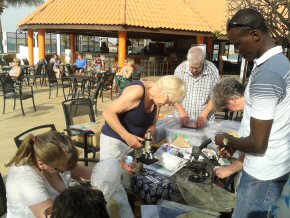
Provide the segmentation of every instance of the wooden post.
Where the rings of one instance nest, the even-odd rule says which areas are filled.
[[[75,35],[74,34],[70,34],[71,49],[71,61],[70,59],[71,63],[74,63],[75,61],[75,56],[76,46]]]
[[[204,42],[204,36],[197,36],[197,44],[203,44]]]
[[[29,63],[30,65],[34,65],[34,38],[33,40],[34,33],[33,35],[33,30],[29,29],[28,32],[28,57]]]
[[[207,41],[207,48],[209,61],[212,61],[213,53],[214,41],[213,37],[209,37]]]
[[[38,30],[38,40],[39,56],[39,60],[41,60],[45,59],[45,30],[41,29],[42,30]]]
[[[125,31],[120,31],[119,34],[119,40],[118,38],[119,42],[118,55],[118,63],[119,67],[123,67],[124,65],[124,61],[126,58],[126,42],[127,32]]]

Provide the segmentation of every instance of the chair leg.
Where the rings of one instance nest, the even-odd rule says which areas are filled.
[[[35,113],[36,112],[36,108],[34,98],[34,96],[32,96],[32,100]]]
[[[100,95],[102,99],[102,103],[103,101],[103,91],[102,89]]]
[[[56,85],[56,97],[58,97],[58,82]]]
[[[3,115],[5,112],[5,105],[6,107],[5,102],[6,104],[5,94],[3,94]]]
[[[49,100],[51,97],[51,85],[49,85]]]
[[[66,98],[64,87],[62,87],[63,91],[64,100],[68,100]]]
[[[14,103],[13,110],[15,110],[16,106],[16,95],[14,98]]]
[[[20,98],[21,109],[22,111],[23,116],[25,116],[25,113],[24,112],[22,99]]]

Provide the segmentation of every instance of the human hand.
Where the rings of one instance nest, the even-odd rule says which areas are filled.
[[[136,136],[132,134],[129,134],[125,139],[125,140],[129,146],[129,147],[134,148],[139,148],[143,146],[141,143],[143,140],[144,142],[144,139],[140,137]]]
[[[207,121],[207,117],[205,116],[200,115],[197,119],[196,122],[197,129],[198,128],[202,128],[206,126]]]
[[[182,112],[181,114],[180,112],[180,121],[183,126],[188,126],[189,122],[190,124],[190,119],[186,112]]]
[[[215,174],[218,178],[223,179],[227,177],[228,177],[234,173],[234,172],[231,171],[229,167],[220,167],[215,170]]]
[[[135,174],[135,165],[136,167],[135,163],[126,163],[125,160],[127,158],[122,158],[124,159],[120,160],[120,165],[125,171],[126,169],[126,171],[130,176],[134,174]]]
[[[219,133],[221,134],[216,134],[215,139],[215,144],[221,146],[221,147],[225,147],[224,143],[223,142],[224,138],[227,138],[229,135],[226,133]]]

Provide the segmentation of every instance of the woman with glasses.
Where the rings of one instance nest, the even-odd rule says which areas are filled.
[[[51,207],[54,199],[61,193],[67,189],[72,177],[77,180],[84,179],[90,180],[92,169],[79,166],[77,166],[78,153],[70,138],[56,131],[50,131],[36,136],[28,135],[23,141],[15,155],[6,166],[10,167],[6,184],[7,194],[7,218],[17,218],[44,217],[44,210]]]
[[[149,129],[154,136],[155,127],[160,107],[167,104],[170,105],[181,101],[185,94],[185,89],[184,82],[180,79],[171,75],[169,76],[165,76],[161,78],[156,82],[150,81],[135,81],[129,84],[122,92],[118,99],[117,99],[104,111],[103,115],[106,121],[104,127],[103,125],[100,141],[100,158],[105,159],[109,157],[116,157],[120,154],[120,158],[124,157],[134,149],[142,147],[141,143],[145,134]]]
[[[14,58],[13,62],[14,64],[14,65],[10,71],[9,70],[9,75],[14,79],[17,81],[20,80],[20,79],[22,75],[22,68],[20,67],[21,61],[19,58]]]
[[[103,160],[112,157],[118,159],[123,170],[120,169],[122,174],[122,182],[125,186],[129,186],[128,175],[134,174],[134,164],[125,161],[128,155],[133,155],[134,150],[142,147],[142,142],[146,132],[150,130],[153,136],[154,136],[159,111],[161,106],[173,104],[182,100],[185,94],[185,89],[184,82],[180,79],[171,75],[160,78],[157,82],[149,81],[133,81],[123,90],[118,98],[102,113],[105,120],[105,124],[102,128],[100,139],[100,159]],[[128,204],[124,199],[124,204]],[[114,179],[110,177],[113,182]]]

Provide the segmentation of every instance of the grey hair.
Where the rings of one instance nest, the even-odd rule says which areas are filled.
[[[216,108],[223,108],[227,106],[228,102],[231,98],[236,98],[243,97],[244,95],[245,88],[243,84],[234,79],[226,79],[216,84],[213,89],[212,94],[212,99],[214,104]]]
[[[185,85],[183,80],[172,75],[168,75],[160,78],[157,82],[158,87],[165,93],[168,95],[170,101],[174,103],[178,102],[178,103],[182,101],[186,93],[186,90]]]
[[[199,47],[194,46],[192,47],[188,50],[187,59],[189,63],[193,65],[198,64],[203,64],[205,59],[205,54],[201,48]]]

